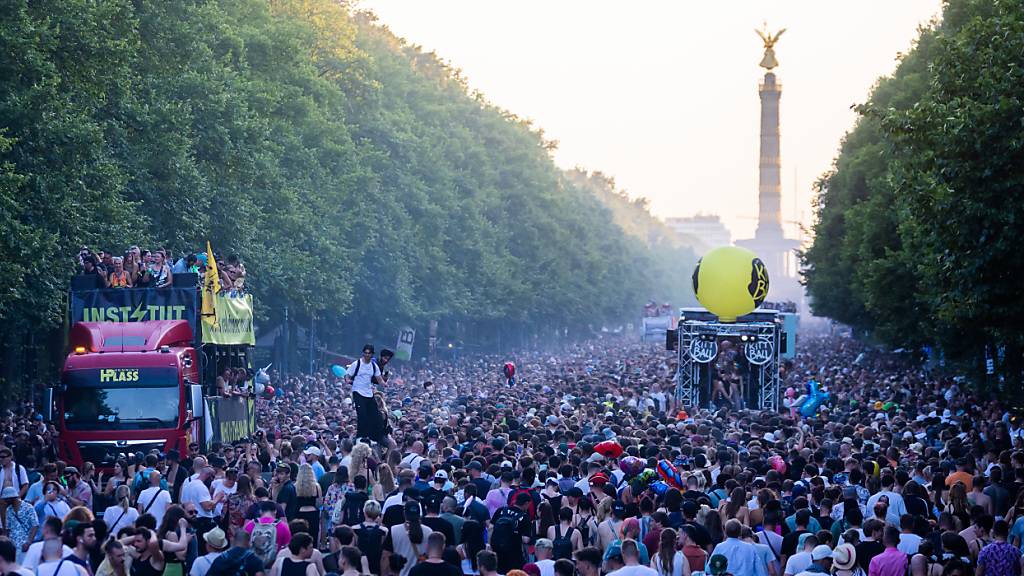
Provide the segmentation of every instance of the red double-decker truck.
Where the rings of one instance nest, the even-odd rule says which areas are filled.
[[[155,449],[164,452],[174,448],[185,454],[189,443],[231,442],[249,437],[255,432],[254,399],[250,396],[219,397],[213,381],[227,369],[250,368],[250,348],[254,344],[251,297],[217,297],[217,309],[223,320],[217,327],[203,326],[198,317],[197,279],[193,273],[175,281],[175,287],[158,289],[101,289],[78,282],[71,289],[69,349],[58,386],[52,389],[52,417],[59,432],[59,457],[76,466],[88,461],[103,469],[111,468],[117,460]]]

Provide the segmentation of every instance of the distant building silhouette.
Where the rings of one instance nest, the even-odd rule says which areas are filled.
[[[689,217],[675,217],[666,219],[666,224],[678,234],[691,236],[699,241],[702,245],[693,247],[697,256],[701,256],[709,250],[721,246],[731,245],[732,240],[730,231],[721,221],[718,215],[697,214]]]

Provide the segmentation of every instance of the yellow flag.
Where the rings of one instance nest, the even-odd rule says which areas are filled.
[[[217,266],[210,242],[208,240],[207,245],[207,266],[203,283],[201,314],[203,321],[214,327],[218,327],[218,321],[214,299],[221,289]]]

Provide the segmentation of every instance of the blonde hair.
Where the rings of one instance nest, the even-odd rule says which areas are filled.
[[[351,449],[351,464],[349,467],[349,478],[353,478],[357,475],[361,475],[368,476],[367,461],[371,454],[371,449],[369,445],[360,441]]]
[[[378,468],[378,481],[384,494],[389,494],[394,491],[396,487],[395,480],[391,467],[387,464],[381,464]]]
[[[127,510],[130,505],[131,495],[131,487],[127,484],[120,484],[115,491],[115,500],[123,509]]]
[[[310,464],[301,464],[298,470],[296,481],[296,495],[299,497],[315,497],[319,495],[317,491],[318,487],[313,469]]]

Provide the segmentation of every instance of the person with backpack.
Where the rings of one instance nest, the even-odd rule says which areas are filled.
[[[252,553],[263,563],[263,568],[270,568],[277,557],[277,553],[289,543],[292,535],[286,521],[276,519],[277,507],[272,501],[262,501],[259,506],[259,516],[254,520],[247,522],[243,530],[252,536],[247,542],[247,549],[251,549]]]
[[[574,552],[583,549],[582,535],[579,530],[572,526],[573,514],[572,510],[567,507],[559,509],[559,522],[548,529],[546,537],[552,542],[552,556],[554,560],[565,559],[572,559]]]
[[[490,543],[491,549],[498,555],[498,572],[503,574],[513,569],[521,568],[526,562],[524,545],[529,543],[532,538],[532,523],[529,518],[528,511],[532,501],[531,495],[524,493],[519,493],[515,498],[513,506],[502,507],[493,514],[492,521],[492,527]]]
[[[207,572],[205,576],[265,576],[266,568],[263,562],[251,549],[251,534],[242,528],[234,532],[232,540],[232,547],[215,559]]]
[[[374,348],[372,344],[365,344],[362,350],[362,356],[348,366],[345,375],[345,379],[352,387],[352,396],[357,418],[357,437],[369,439],[382,445],[386,444],[385,422],[378,409],[373,393],[373,384],[379,382],[382,377],[381,369],[373,358]]]
[[[374,500],[368,500],[364,505],[363,511],[364,519],[358,525],[353,527],[357,540],[357,547],[368,561],[369,570],[371,574],[380,574],[381,562],[384,541],[388,534],[388,529],[380,524],[381,509],[379,503]]]
[[[353,489],[342,494],[340,502],[335,506],[332,521],[332,525],[344,525],[353,527],[361,523],[365,518],[363,509],[370,496],[367,490],[367,477],[358,474],[353,481]]]

